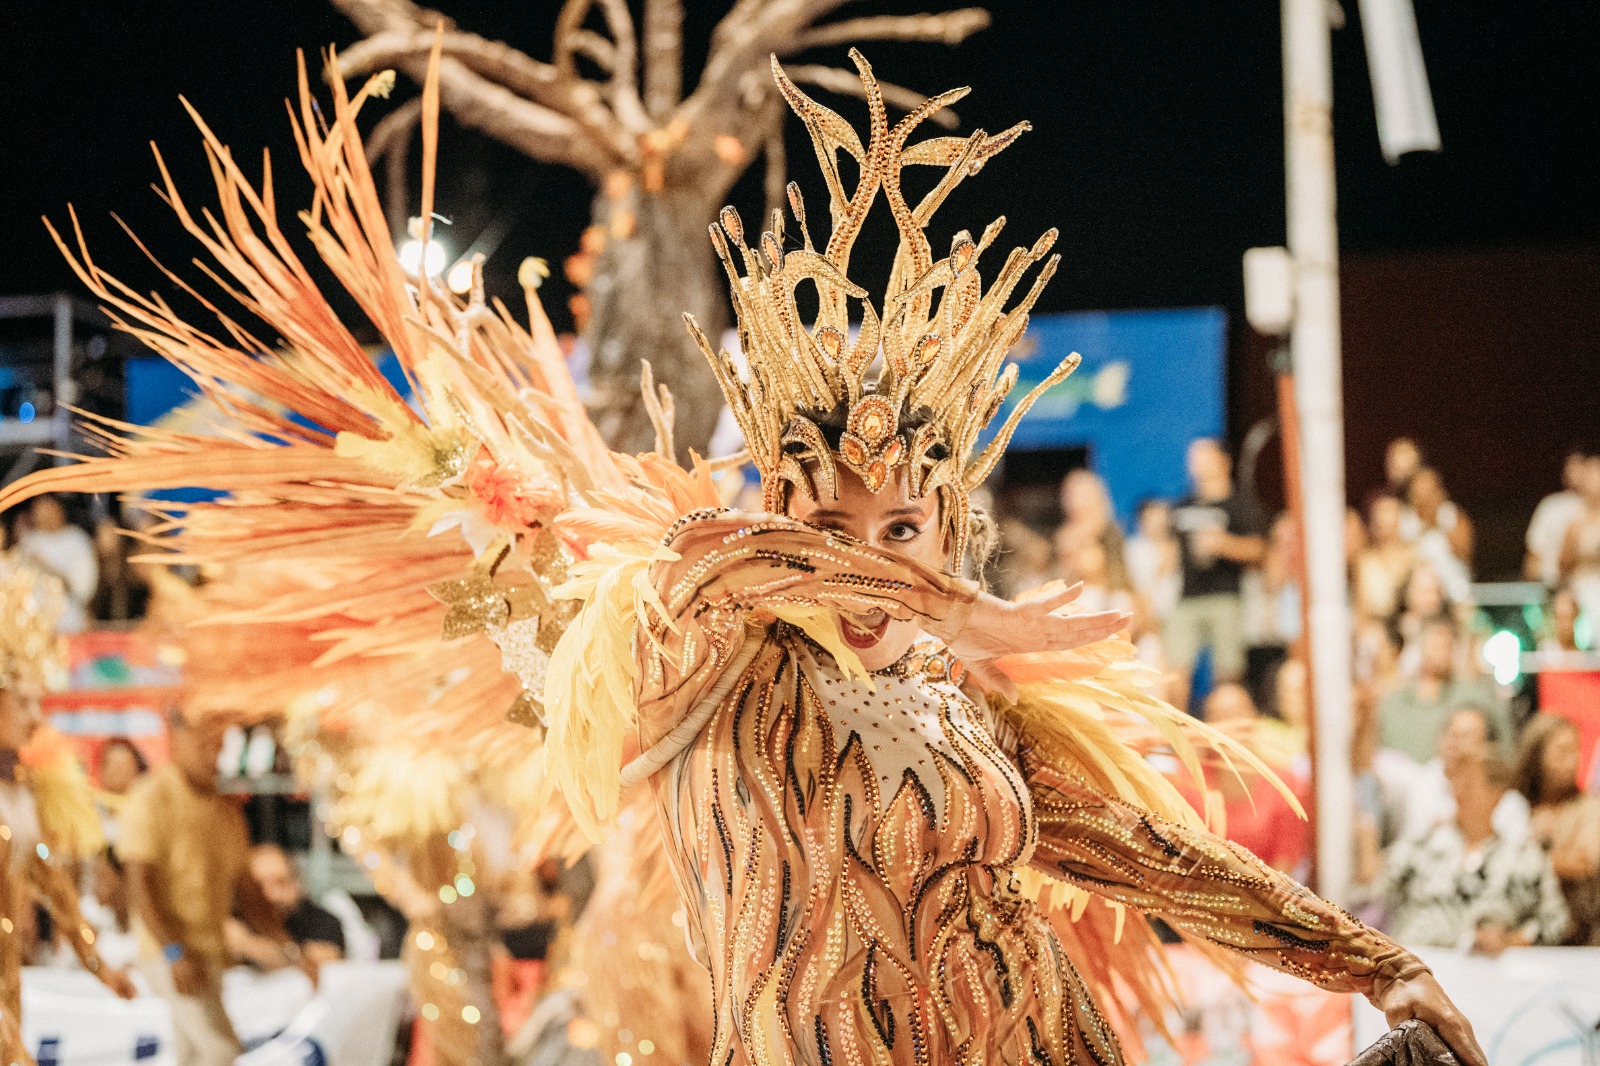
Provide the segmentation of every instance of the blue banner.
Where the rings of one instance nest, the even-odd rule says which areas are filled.
[[[1016,402],[1074,350],[1084,358],[1079,370],[1039,400],[1022,421],[1009,448],[1012,452],[1083,447],[1088,450],[1090,467],[1108,483],[1119,518],[1128,523],[1139,501],[1148,497],[1180,498],[1189,492],[1185,461],[1188,444],[1198,437],[1221,436],[1225,427],[1226,314],[1221,308],[1205,307],[1146,311],[1092,312],[1034,316],[1014,358],[1021,365],[1018,385],[990,428],[997,429]]]

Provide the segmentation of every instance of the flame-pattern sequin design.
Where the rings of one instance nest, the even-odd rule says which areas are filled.
[[[839,536],[774,516],[716,512],[689,517],[668,540],[675,558],[653,574],[662,600],[641,633],[641,743],[646,750],[675,736],[682,721],[710,710],[698,732],[651,779],[697,948],[711,972],[715,1010],[713,1065],[908,1066],[955,1063],[1102,1064],[1122,1062],[1115,1035],[1040,909],[1023,893],[1019,872],[1027,866],[1146,911],[1167,915],[1187,930],[1335,988],[1366,990],[1380,969],[1410,956],[1254,860],[1205,834],[1169,826],[1079,786],[1057,760],[939,670],[907,669],[854,678],[798,627],[771,616],[825,606],[917,617],[926,633],[907,659],[950,661],[938,635],[956,632],[976,593],[968,583]]]

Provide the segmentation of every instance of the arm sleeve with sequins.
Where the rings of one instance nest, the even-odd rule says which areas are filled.
[[[98,975],[103,972],[104,966],[95,947],[95,934],[81,914],[79,894],[68,867],[60,861],[35,856],[28,863],[28,876],[41,900],[49,910],[62,936],[68,941],[83,967],[91,973]]]
[[[1253,960],[1300,977],[1331,991],[1372,994],[1378,986],[1426,970],[1409,952],[1264,863],[1243,848],[1199,830],[1173,824],[1120,801],[1103,797],[1023,746],[1021,760],[1030,785],[1040,840],[1031,864],[1048,875],[1161,918],[1187,934],[1236,951]]]
[[[644,744],[651,744],[707,693],[735,655],[751,612],[785,606],[867,612],[878,608],[897,619],[917,618],[926,631],[945,636],[959,630],[979,592],[975,583],[916,564],[902,556],[865,545],[845,536],[772,514],[720,511],[687,516],[666,540],[677,560],[656,564],[651,581],[667,614],[649,610],[637,643],[641,661],[640,711]]]

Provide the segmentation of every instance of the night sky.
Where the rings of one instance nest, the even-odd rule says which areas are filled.
[[[1064,268],[1045,297],[1046,309],[1236,303],[1241,250],[1282,240],[1281,88],[1275,4],[1072,2],[990,4],[995,24],[962,46],[875,44],[866,49],[882,77],[928,91],[966,82],[976,90],[959,110],[964,126],[996,129],[1028,117],[1034,132],[962,192],[975,222],[1004,209],[1018,239],[1054,224],[1063,230]],[[319,0],[206,3],[183,0],[9,3],[4,63],[10,88],[3,118],[0,291],[38,291],[68,282],[37,220],[75,203],[92,228],[101,255],[116,262],[123,252],[107,214],[114,209],[159,248],[183,251],[148,185],[155,171],[146,142],[155,139],[201,194],[200,156],[176,96],[185,94],[242,157],[272,147],[281,181],[295,166],[282,101],[293,89],[293,50],[349,44],[355,33],[337,12]],[[1600,240],[1596,189],[1600,9],[1580,2],[1417,0],[1419,24],[1447,151],[1390,168],[1379,154],[1354,0],[1348,27],[1335,35],[1342,238],[1347,251],[1567,244]],[[447,142],[441,200],[467,216],[492,203],[514,221],[497,258],[511,271],[523,255],[565,256],[587,216],[583,181],[462,132]],[[544,56],[556,4],[452,0],[443,6],[463,25]],[[724,3],[691,3],[690,39],[702,39]],[[846,14],[933,6],[857,3]],[[796,139],[790,166],[804,180],[804,144]]]
[[[1004,211],[1014,242],[1060,226],[1063,268],[1044,296],[1040,310],[1242,303],[1239,256],[1247,246],[1283,242],[1281,76],[1276,4],[1052,0],[989,4],[995,24],[962,46],[870,44],[865,47],[881,77],[925,91],[970,83],[976,92],[958,108],[963,127],[995,130],[1027,117],[1035,130],[961,190],[946,212],[974,229]],[[294,154],[282,101],[294,88],[294,50],[352,43],[353,28],[320,0],[210,0],[16,0],[6,5],[4,147],[0,152],[0,292],[44,292],[72,284],[38,220],[76,203],[100,260],[148,286],[156,282],[108,217],[114,209],[161,254],[180,264],[192,251],[148,186],[156,173],[147,142],[158,140],[189,194],[199,200],[208,187],[202,156],[176,96],[185,94],[243,160],[272,149],[282,204],[298,204]],[[1417,0],[1419,25],[1446,151],[1388,166],[1379,153],[1355,0],[1345,0],[1350,24],[1335,34],[1336,126],[1342,241],[1349,258],[1458,250],[1589,249],[1600,245],[1596,120],[1600,118],[1600,6],[1568,0]],[[491,286],[508,292],[516,264],[527,254],[558,261],[573,250],[589,210],[585,182],[446,124],[440,206],[457,224],[445,237],[459,248],[492,224],[508,227],[491,266]],[[460,25],[546,57],[557,2],[441,0]],[[712,24],[728,5],[690,0],[690,78]],[[808,186],[818,184],[802,132],[791,122],[791,173]],[[850,3],[841,15],[956,6],[927,3]],[[735,192],[746,218],[758,217],[758,185],[749,179]],[[1580,346],[1590,356],[1572,370],[1596,380],[1591,333]],[[560,319],[565,295],[558,280],[548,304]],[[861,114],[853,101],[834,102],[849,116]]]

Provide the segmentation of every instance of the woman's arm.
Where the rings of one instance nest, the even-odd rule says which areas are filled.
[[[1103,639],[1126,627],[1129,617],[1119,612],[1058,614],[1078,593],[1077,587],[1040,599],[1015,604],[984,592],[974,582],[925,566],[896,552],[871,547],[841,534],[770,514],[717,511],[691,515],[678,524],[666,543],[677,558],[655,565],[650,578],[659,602],[644,614],[636,644],[642,667],[639,704],[642,742],[647,749],[674,727],[711,689],[743,645],[745,624],[819,611],[866,612],[881,610],[894,619],[915,620],[924,631],[944,640],[986,686],[1006,694],[1016,690],[990,663],[1012,653],[1071,649]]]
[[[70,873],[62,864],[36,855],[31,859],[28,869],[29,878],[54,919],[59,935],[67,940],[85,969],[100,979],[105,985],[122,998],[131,998],[137,993],[125,972],[104,964],[95,946],[96,934],[81,915],[79,895]]]
[[[1413,956],[1236,845],[1203,832],[1167,822],[1120,801],[1105,798],[1047,764],[1031,765],[1026,749],[1022,758],[1030,783],[1041,839],[1032,864],[1051,876],[1165,919],[1177,928],[1334,991],[1369,993],[1380,975],[1395,977],[1424,968]]]
[[[1364,993],[1392,1025],[1414,1018],[1432,1025],[1469,1066],[1488,1066],[1467,1021],[1442,992],[1428,968],[1412,954],[1264,863],[1242,848],[1205,833],[1165,821],[1119,801],[1105,798],[1029,750],[1025,741],[1018,754],[1030,783],[1040,840],[1031,864],[1046,874],[1163,919],[1183,931],[1333,991]]]
[[[770,514],[720,511],[689,515],[676,526],[666,542],[676,559],[656,564],[649,577],[659,602],[644,614],[636,644],[642,667],[639,703],[642,745],[649,748],[696,706],[732,662],[744,642],[746,622],[771,622],[776,612],[825,609],[866,613],[878,608],[898,619],[917,618],[929,632],[954,632],[962,626],[979,594],[976,583],[931,569],[891,552],[871,548],[843,535]]]

